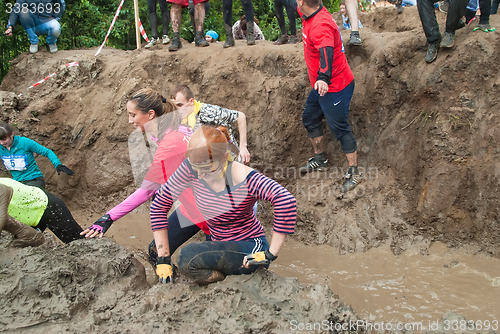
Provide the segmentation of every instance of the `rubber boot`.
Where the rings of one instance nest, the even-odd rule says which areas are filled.
[[[42,232],[20,222],[13,217],[9,216],[6,222],[4,229],[8,232],[14,235],[14,239],[11,241],[10,245],[13,247],[24,247],[31,246],[33,247],[41,245],[45,242],[45,238]]]
[[[256,43],[254,33],[254,22],[252,21],[247,21],[247,45],[256,45]]]
[[[234,39],[232,33],[232,27],[226,24],[225,23],[226,40],[223,46],[223,48],[227,48],[232,47],[235,45]]]
[[[194,38],[195,44],[195,46],[199,46],[204,47],[209,46],[209,44],[205,39],[202,31],[197,31],[195,35],[195,40]]]
[[[170,47],[167,49],[170,51],[176,51],[181,48],[182,48],[182,44],[180,38],[180,33],[178,32],[174,32],[174,36]]]
[[[207,285],[211,283],[213,283],[224,280],[225,279],[225,275],[221,272],[217,270],[212,270],[212,274],[207,279],[201,280],[197,280],[196,283],[200,285]]]
[[[8,218],[8,207],[10,203],[12,197],[13,191],[13,189],[5,185],[1,184],[0,185],[0,232],[3,230]]]

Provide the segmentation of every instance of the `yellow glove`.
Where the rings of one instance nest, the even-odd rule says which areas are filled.
[[[173,283],[173,271],[171,263],[170,256],[165,256],[167,257],[158,257],[156,270],[156,274],[157,274],[159,278],[159,282],[163,283],[164,284],[169,283]]]
[[[274,261],[277,257],[272,254],[269,250],[265,250],[267,251],[263,251],[251,254],[247,256],[247,260],[249,265],[264,265],[268,264],[272,261]]]

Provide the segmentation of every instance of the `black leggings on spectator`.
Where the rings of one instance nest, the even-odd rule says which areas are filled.
[[[232,19],[232,8],[233,0],[223,0],[223,13],[224,23],[232,27],[233,24]],[[249,22],[254,20],[254,9],[251,0],[241,0],[243,6],[243,10],[245,15],[246,22]]]
[[[283,6],[285,7],[287,14],[289,22],[290,28],[290,35],[296,35],[296,27],[295,16],[297,5],[295,0],[274,0],[275,10],[277,19],[282,35],[287,34],[285,21],[284,17]]]
[[[147,0],[148,11],[149,15],[149,19],[152,31],[152,37],[158,38],[158,30],[156,6],[157,2],[159,2],[161,12],[163,29],[163,35],[168,35],[169,29],[170,18],[170,14],[166,0]]]
[[[80,234],[83,230],[74,219],[71,214],[71,213],[63,201],[52,193],[46,192],[48,199],[47,207],[37,226],[33,227],[43,232],[48,227],[62,242],[67,243],[79,239],[85,239]]]

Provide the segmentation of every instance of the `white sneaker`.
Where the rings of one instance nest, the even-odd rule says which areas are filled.
[[[146,44],[145,48],[150,48],[158,42],[159,38],[156,38],[156,39],[152,37],[148,43]]]
[[[37,53],[38,52],[38,48],[39,44],[38,43],[36,44],[32,44],[30,45],[30,49],[29,49],[31,54]]]
[[[163,35],[162,39],[162,43],[165,44],[171,43],[170,42],[170,37],[169,39],[168,35]]]
[[[59,50],[58,49],[56,45],[57,44],[52,44],[54,45],[49,45],[49,49],[50,53],[55,53]]]

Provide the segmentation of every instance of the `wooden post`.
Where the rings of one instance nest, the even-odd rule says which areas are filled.
[[[134,11],[135,17],[136,43],[137,49],[140,49],[141,47],[141,43],[139,27],[139,13],[138,0],[134,0]]]

